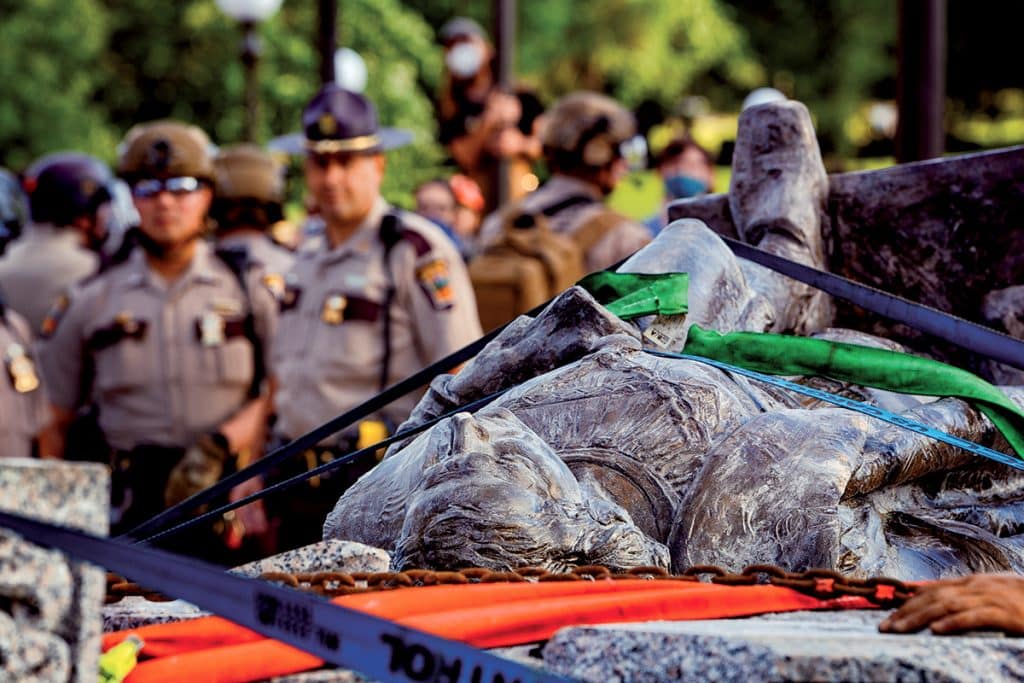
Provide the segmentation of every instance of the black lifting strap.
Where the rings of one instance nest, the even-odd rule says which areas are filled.
[[[383,392],[388,385],[392,348],[391,309],[396,290],[394,275],[389,260],[392,249],[402,240],[404,229],[400,216],[392,209],[382,217],[379,229],[379,236],[384,247],[382,265],[387,278],[387,285],[384,298],[382,319],[383,331],[383,352],[378,389],[378,393]]]
[[[247,395],[251,400],[260,395],[263,382],[266,377],[266,370],[263,343],[256,330],[253,302],[247,279],[250,263],[247,250],[243,248],[227,247],[220,247],[215,250],[216,254],[235,276],[242,290],[246,303],[246,313],[243,323],[243,333],[252,346],[254,356],[253,375]]]

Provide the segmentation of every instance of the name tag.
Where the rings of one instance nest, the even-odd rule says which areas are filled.
[[[199,323],[199,333],[200,343],[206,347],[214,347],[222,345],[225,340],[225,321],[223,317],[217,313],[212,311],[207,311],[201,317]]]

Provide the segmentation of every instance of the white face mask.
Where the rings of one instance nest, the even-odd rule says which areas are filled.
[[[466,79],[473,77],[479,72],[483,64],[484,57],[483,52],[479,46],[471,43],[458,43],[446,54],[445,61],[450,72],[457,78]]]

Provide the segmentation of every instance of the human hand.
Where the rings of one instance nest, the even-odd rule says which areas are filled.
[[[487,149],[490,155],[497,158],[506,158],[518,156],[526,154],[526,144],[527,138],[516,127],[510,127],[497,132],[488,142]]]
[[[1015,635],[1024,635],[1024,576],[1009,574],[979,574],[957,579],[941,581],[921,586],[915,595],[879,625],[879,631],[895,633],[913,633],[930,626],[932,633],[941,635],[961,633],[976,630],[996,630]]]
[[[218,432],[201,435],[194,444],[188,448],[182,458],[170,472],[164,491],[164,503],[169,507],[211,486],[219,480],[223,472],[225,462],[231,456],[226,438]]]

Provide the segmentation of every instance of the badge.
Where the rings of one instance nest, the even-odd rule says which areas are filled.
[[[38,388],[40,383],[34,363],[22,345],[17,343],[13,343],[8,346],[5,356],[6,363],[15,391],[19,393],[28,393]]]
[[[40,326],[40,336],[43,338],[49,338],[56,330],[60,321],[67,309],[70,302],[69,297],[65,294],[61,294],[55,301]]]
[[[321,315],[321,320],[329,325],[340,325],[344,319],[344,311],[347,306],[347,298],[340,294],[330,294],[324,299]]]
[[[115,324],[124,332],[126,336],[135,336],[139,331],[139,321],[135,319],[132,313],[128,311],[121,311],[115,318]]]
[[[444,310],[452,307],[454,303],[454,294],[451,286],[449,270],[447,264],[444,260],[436,259],[417,269],[416,275],[421,287],[436,310]]]
[[[224,318],[217,313],[212,311],[207,311],[202,316],[199,323],[200,343],[206,347],[214,347],[223,344],[225,340],[225,323]]]
[[[318,127],[321,134],[328,138],[334,135],[337,131],[337,123],[333,115],[329,113],[323,113],[318,120]]]
[[[273,273],[268,273],[263,276],[262,280],[264,285],[272,294],[277,301],[282,301],[284,297],[286,289],[285,279],[281,274]]]

